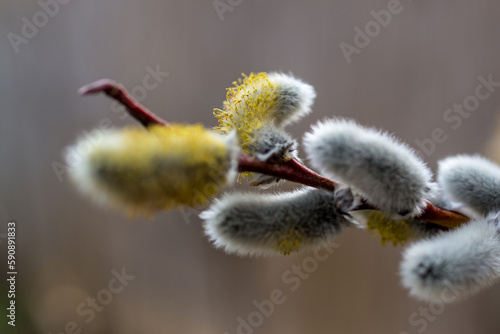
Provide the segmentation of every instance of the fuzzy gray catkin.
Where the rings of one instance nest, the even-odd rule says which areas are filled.
[[[319,123],[313,127],[312,132],[306,134],[304,139],[305,149],[313,166],[351,186],[362,193],[367,200],[385,213],[406,218],[416,216],[421,213],[426,204],[425,198],[433,187],[431,180],[432,174],[426,165],[416,155],[413,150],[390,135],[375,129],[363,127],[350,120],[337,119]]]
[[[493,214],[484,219],[473,221],[456,229],[429,239],[418,242],[409,247],[405,252],[400,271],[403,285],[410,290],[410,293],[420,299],[425,300],[442,299],[445,303],[465,298],[494,283],[500,276],[500,237],[498,232],[499,214]]]
[[[353,200],[342,193],[338,199],[333,193],[323,190],[302,189],[293,192],[270,195],[241,194],[228,194],[216,202],[206,211],[199,216],[205,221],[205,231],[216,247],[222,248],[229,253],[236,253],[242,255],[262,255],[285,254],[295,251],[320,247],[331,242],[333,238],[341,232],[344,227],[351,225],[350,221],[337,208],[345,207],[345,200]]]
[[[268,74],[269,81],[276,86],[276,94],[278,101],[276,108],[273,110],[274,124],[278,127],[282,128],[297,121],[311,112],[312,105],[316,96],[315,90],[312,86],[293,76],[282,73],[274,72]]]
[[[438,165],[437,180],[444,192],[451,200],[463,203],[479,213],[483,215],[500,210],[500,166],[480,156],[458,155],[441,160]]]

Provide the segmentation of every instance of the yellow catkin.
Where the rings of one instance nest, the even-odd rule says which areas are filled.
[[[367,224],[367,228],[375,235],[380,237],[380,244],[385,245],[390,241],[394,247],[400,245],[405,245],[408,240],[413,237],[413,232],[406,221],[402,220],[394,220],[387,217],[382,213],[378,211],[373,211],[368,214]]]
[[[183,205],[193,206],[205,203],[219,192],[228,180],[228,173],[232,167],[232,152],[225,137],[206,129],[201,125],[173,125],[169,127],[159,126],[152,126],[147,131],[141,128],[131,128],[122,130],[119,134],[116,146],[108,145],[95,148],[89,155],[89,164],[97,188],[106,195],[105,201],[120,207],[133,214],[137,213],[146,214],[156,210],[165,209]]]
[[[240,145],[243,152],[249,153],[249,146],[256,140],[255,135],[256,131],[266,124],[272,121],[272,112],[278,104],[277,85],[270,81],[267,73],[263,72],[255,74],[253,73],[247,76],[242,74],[243,78],[233,83],[234,87],[228,88],[227,97],[223,104],[223,109],[215,109],[214,115],[218,118],[219,125],[213,129],[225,134],[235,130]]]

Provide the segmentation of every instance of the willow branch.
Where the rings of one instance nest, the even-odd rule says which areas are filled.
[[[341,183],[326,178],[315,172],[296,159],[291,159],[285,162],[278,164],[270,163],[256,159],[242,152],[238,158],[238,170],[241,172],[254,172],[276,177],[316,188],[334,191],[343,186]],[[134,99],[126,90],[123,86],[109,79],[102,79],[80,88],[79,93],[85,95],[103,93],[122,104],[133,118],[139,121],[145,127],[156,124],[161,125],[168,126],[168,123],[154,114]],[[449,228],[457,227],[468,221],[470,218],[459,213],[438,208],[427,201],[427,205],[422,214],[414,219],[432,223]],[[361,199],[361,204],[351,211],[371,209],[379,210],[368,203],[365,199]]]
[[[101,92],[113,99],[117,101],[125,107],[129,114],[142,124],[143,126],[147,127],[151,125],[161,125],[168,126],[168,123],[164,120],[160,118],[146,108],[133,98],[123,86],[110,79],[102,79],[84,86],[78,90],[79,94],[84,95],[96,94]]]

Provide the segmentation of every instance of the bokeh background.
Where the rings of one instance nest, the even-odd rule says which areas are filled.
[[[5,325],[6,285],[2,279],[0,325],[1,333],[167,333],[238,333],[238,317],[246,319],[257,309],[253,302],[269,299],[272,291],[280,288],[287,299],[256,327],[239,333],[499,333],[500,284],[463,303],[447,305],[444,309],[414,300],[400,284],[398,271],[402,248],[382,247],[377,240],[362,230],[348,230],[338,241],[340,245],[294,292],[281,276],[313,254],[271,258],[237,258],[212,247],[204,235],[196,210],[165,212],[148,219],[134,218],[97,206],[76,192],[65,173],[58,177],[53,164],[63,163],[63,149],[107,119],[115,128],[136,125],[103,96],[82,98],[76,94],[78,87],[105,76],[116,80],[142,95],[144,105],[171,122],[200,122],[209,127],[217,125],[211,108],[220,107],[227,87],[244,72],[271,71],[291,72],[315,86],[318,93],[313,114],[288,129],[298,139],[319,119],[336,116],[348,117],[393,132],[411,145],[430,136],[433,130],[441,127],[448,138],[423,157],[435,171],[437,160],[450,154],[479,152],[495,156],[500,149],[492,139],[497,131],[500,92],[495,91],[455,130],[442,119],[445,111],[475,92],[479,76],[500,81],[500,3],[495,1],[417,1],[401,0],[401,11],[348,63],[340,48],[342,41],[354,45],[355,30],[374,20],[369,11],[387,9],[390,0],[327,1],[272,1],[252,0],[188,1],[74,0],[60,6],[45,23],[38,1],[0,1],[0,270],[7,272],[5,234],[9,218],[18,222],[17,328]],[[113,272],[123,270],[135,278],[92,316],[78,314],[77,308],[89,298],[105,297]],[[45,24],[15,49],[7,36],[21,35],[26,21],[34,18]],[[167,73],[153,90],[140,90],[149,69],[158,68]],[[289,190],[298,186],[288,182],[282,189]]]

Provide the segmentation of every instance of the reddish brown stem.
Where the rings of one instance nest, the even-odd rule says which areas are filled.
[[[450,228],[454,228],[459,226],[469,221],[470,218],[457,212],[444,210],[437,207],[433,205],[427,201],[427,205],[422,214],[414,219],[428,222],[438,224]]]
[[[448,211],[435,206],[428,201],[426,201],[426,206],[423,212],[418,216],[413,219],[428,222],[440,225],[444,227],[450,228],[454,228],[459,226],[464,223],[468,222],[470,218],[464,215],[457,212],[452,211]],[[378,210],[377,208],[370,204],[365,201],[367,200],[362,199],[362,203],[352,211],[367,210]]]
[[[238,167],[240,172],[246,171],[249,172],[255,172],[280,178],[317,188],[320,188],[333,191],[338,187],[339,183],[322,176],[313,171],[295,159],[290,160],[281,164],[273,164],[258,160],[244,153],[241,153],[238,159]]]
[[[80,88],[78,92],[82,95],[88,95],[92,94],[103,93],[122,104],[130,114],[144,126],[146,127],[157,124],[160,125],[168,126],[168,123],[154,114],[134,99],[123,86],[112,80],[106,79],[101,79]]]

